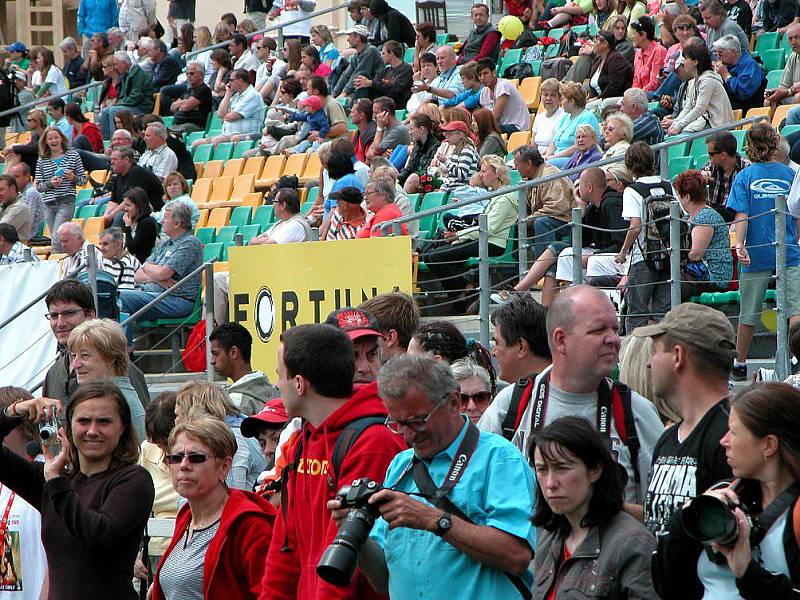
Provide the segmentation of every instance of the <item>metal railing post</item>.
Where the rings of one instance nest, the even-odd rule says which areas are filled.
[[[93,301],[95,309],[95,314],[99,316],[99,308],[97,288],[97,275],[98,265],[97,265],[95,252],[96,248],[93,244],[89,244],[87,248],[87,266],[89,285],[92,291]]]
[[[669,157],[669,148],[665,148],[658,151],[659,159],[659,173],[661,178],[668,181],[670,180],[669,173],[668,161]]]
[[[24,262],[33,262],[33,252],[31,248],[27,247],[23,249],[23,256]]]
[[[518,245],[518,274],[520,279],[523,278],[528,268],[528,251],[529,245],[528,236],[527,213],[527,194],[525,189],[521,189],[517,191],[518,197],[518,225],[517,229]]]
[[[214,370],[211,364],[211,350],[209,338],[214,326],[214,311],[215,307],[214,288],[214,267],[213,263],[209,263],[204,266],[205,282],[205,327],[206,325],[205,338],[206,374],[207,381],[213,382],[214,378]]]
[[[788,347],[788,318],[786,308],[786,275],[787,271],[786,224],[786,199],[784,195],[777,195],[775,199],[776,259],[776,316],[777,320],[776,337],[776,354],[775,363],[776,373],[780,381],[786,380],[790,373]]]
[[[489,254],[488,249],[489,240],[488,225],[488,216],[482,212],[479,216],[478,228],[479,240],[479,299],[480,339],[481,344],[485,347],[489,348],[489,314],[490,292]]]
[[[680,203],[676,200],[670,203],[670,284],[671,308],[675,308],[681,303],[681,267],[680,263],[681,251],[680,245],[681,213]],[[642,227],[646,226],[643,222]]]
[[[572,209],[572,223],[571,229],[572,241],[573,263],[573,285],[579,285],[583,283],[582,252],[582,209],[576,207]]]

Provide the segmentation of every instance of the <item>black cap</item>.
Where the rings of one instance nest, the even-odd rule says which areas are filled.
[[[329,198],[333,200],[342,200],[349,203],[356,204],[360,204],[363,200],[363,195],[359,189],[355,187],[345,187],[329,193]]]

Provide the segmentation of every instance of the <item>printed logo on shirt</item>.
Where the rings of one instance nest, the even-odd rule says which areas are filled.
[[[313,476],[327,475],[329,471],[329,461],[326,459],[321,460],[313,458],[301,458],[297,470],[297,474],[309,474]]]
[[[779,194],[788,194],[790,190],[790,186],[789,182],[779,179],[774,179],[764,178],[755,180],[750,185],[750,189],[754,194],[754,198],[763,198],[767,197],[771,198]]]
[[[21,566],[21,554],[19,536],[19,531],[6,531],[4,538],[2,559],[0,557],[0,591],[23,591],[23,576]]]
[[[645,526],[656,535],[664,533],[672,514],[686,502],[697,495],[696,483],[697,459],[693,456],[662,456],[656,460],[648,486],[645,502]]]

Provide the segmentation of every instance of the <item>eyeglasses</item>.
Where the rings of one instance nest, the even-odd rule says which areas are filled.
[[[71,309],[65,311],[59,312],[55,312],[45,313],[45,317],[49,320],[58,320],[59,317],[71,318],[85,311],[82,309]]]
[[[429,414],[423,418],[416,418],[405,421],[395,421],[390,417],[386,417],[385,424],[388,429],[394,433],[401,433],[401,429],[405,427],[417,433],[423,432],[426,428],[429,421],[438,409],[445,405],[446,398],[443,398],[440,402],[436,404]]]
[[[674,28],[680,30],[690,30],[694,28],[694,26],[687,24],[685,25],[674,25]]]
[[[488,404],[492,399],[492,395],[490,391],[481,391],[473,394],[467,394],[462,392],[460,395],[460,401],[462,405],[467,405],[471,399],[476,405]]]
[[[210,457],[203,453],[189,452],[190,453],[170,454],[165,455],[164,460],[168,465],[180,465],[185,457],[192,464],[201,464],[207,461]]]

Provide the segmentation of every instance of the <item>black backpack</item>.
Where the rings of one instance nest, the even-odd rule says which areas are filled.
[[[507,79],[514,79],[521,80],[525,78],[534,76],[533,66],[529,63],[525,62],[519,62],[506,69],[504,76]]]
[[[98,270],[96,274],[97,290],[97,299],[98,305],[97,318],[108,318],[119,322],[120,310],[118,298],[118,282],[111,274],[104,271]],[[89,274],[84,269],[77,277],[78,280],[89,286]]]
[[[641,225],[644,229],[644,245],[636,238],[644,260],[651,270],[661,273],[668,271],[670,266],[670,203],[676,200],[672,193],[672,187],[669,182],[661,180],[659,183],[649,184],[638,182],[629,186],[642,196],[642,211],[643,217]],[[691,241],[688,223],[682,220],[680,226],[681,267],[685,265],[688,260],[688,252],[691,246]],[[654,194],[654,190],[661,190],[661,194]]]
[[[19,106],[14,74],[4,70],[0,70],[0,111],[4,111]],[[0,118],[0,127],[5,127],[9,126],[16,115],[7,115]]]

